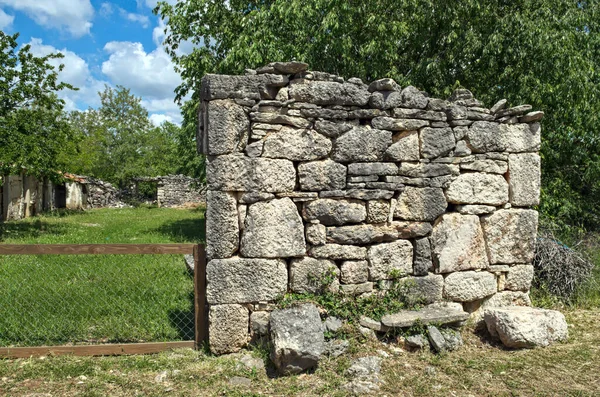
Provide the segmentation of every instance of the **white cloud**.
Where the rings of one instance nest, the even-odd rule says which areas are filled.
[[[102,72],[110,78],[112,82],[131,88],[136,94],[148,99],[174,98],[173,90],[181,83],[181,78],[175,70],[170,58],[161,47],[147,54],[140,42],[118,42],[114,41],[106,44],[104,48],[110,55],[108,60],[102,64]]]
[[[156,126],[160,126],[164,122],[170,122],[176,124],[180,124],[180,119],[179,121],[175,119],[171,116],[166,114],[150,114],[149,118],[152,124]]]
[[[31,53],[36,56],[44,56],[53,53],[59,52],[63,54],[64,58],[55,59],[48,61],[57,68],[59,64],[64,64],[64,69],[59,75],[59,80],[71,84],[79,89],[78,91],[64,90],[58,93],[59,97],[65,100],[67,110],[75,110],[79,108],[78,104],[84,103],[90,106],[95,106],[99,105],[99,101],[98,92],[104,90],[104,85],[106,82],[98,80],[92,76],[87,62],[75,53],[66,49],[59,50],[52,46],[43,44],[42,40],[38,38],[32,38],[28,44],[31,45]]]
[[[105,2],[101,4],[101,5],[99,13],[104,17],[108,17],[112,15],[114,10],[113,9],[112,4],[107,2]]]
[[[0,10],[0,30],[4,30],[10,27],[11,27],[12,24],[14,20],[14,16],[6,14],[1,8]]]
[[[150,22],[148,16],[143,15],[134,13],[127,12],[127,11],[119,7],[119,11],[122,17],[130,21],[140,23],[144,29],[148,27]]]
[[[45,27],[63,29],[67,31],[75,37],[80,37],[89,33],[92,26],[92,21],[94,14],[94,9],[89,0],[0,0],[0,5],[4,5],[18,11],[24,12],[38,24]]]

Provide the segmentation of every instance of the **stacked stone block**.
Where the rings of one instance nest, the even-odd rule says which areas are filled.
[[[539,203],[540,183],[540,112],[531,112],[528,105],[505,109],[506,101],[500,101],[489,110],[466,89],[457,89],[448,100],[432,98],[412,86],[401,88],[392,79],[381,79],[366,85],[358,78],[345,79],[328,73],[308,71],[306,63],[274,63],[242,76],[206,75],[202,80],[198,149],[207,156],[207,295],[209,306],[209,340],[213,353],[234,352],[266,330],[273,302],[287,292],[316,292],[315,279],[330,277],[330,290],[358,298],[388,288],[393,277],[411,277],[424,302],[455,301],[471,312],[490,301],[496,305],[528,302],[538,215],[531,207]]]

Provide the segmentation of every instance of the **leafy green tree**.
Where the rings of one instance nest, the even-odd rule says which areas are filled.
[[[0,30],[0,174],[18,173],[24,170],[29,174],[57,178],[64,165],[62,153],[68,148],[72,135],[64,116],[64,102],[56,96],[56,92],[65,89],[75,89],[70,84],[58,81],[58,74],[63,68],[63,64],[56,68],[49,63],[53,59],[63,58],[63,54],[52,54],[42,57],[36,57],[31,54],[29,45],[25,45],[18,49],[18,34],[9,35]]]
[[[467,87],[490,106],[499,98],[507,98],[512,105],[528,103],[547,113],[543,123],[543,197],[541,209],[552,221],[588,227],[600,226],[600,54],[600,2],[561,0],[483,1],[407,0],[268,0],[248,1],[184,0],[172,5],[162,0],[154,10],[167,22],[165,45],[184,79],[176,92],[179,101],[192,91],[192,101],[197,101],[195,89],[205,73],[242,73],[244,68],[261,66],[271,61],[298,60],[308,62],[312,69],[359,77],[367,81],[390,76],[403,85],[412,84],[437,96],[448,96],[457,85]],[[196,45],[191,53],[180,52],[180,46],[187,41]],[[192,117],[182,127],[187,130]]]

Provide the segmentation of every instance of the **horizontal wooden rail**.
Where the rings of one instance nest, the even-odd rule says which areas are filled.
[[[144,354],[156,353],[176,348],[195,348],[195,341],[179,341],[177,342],[134,343],[124,344],[88,345],[64,346],[15,347],[13,348],[0,348],[0,358],[23,358],[36,357],[50,355],[98,356],[121,355]]]
[[[36,244],[24,245],[0,244],[0,255],[83,255],[106,254],[194,254],[194,248],[197,244]]]

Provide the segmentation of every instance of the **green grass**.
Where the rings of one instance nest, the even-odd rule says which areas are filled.
[[[0,346],[25,346],[74,343],[159,341],[193,339],[193,283],[181,255],[120,255],[28,256],[0,256],[0,305],[2,312],[0,319]],[[204,240],[203,210],[193,210],[146,208],[127,208],[55,213],[2,225],[2,243],[11,244],[158,243],[196,243]]]

